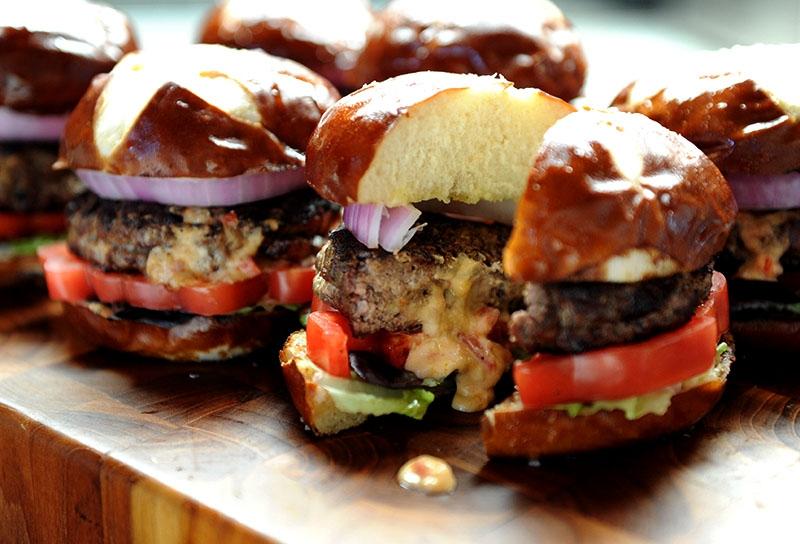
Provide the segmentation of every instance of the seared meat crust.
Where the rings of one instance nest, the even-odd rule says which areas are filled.
[[[335,205],[319,197],[312,190],[302,190],[268,200],[227,208],[189,208],[142,202],[105,200],[91,193],[82,194],[68,205],[67,212],[69,225],[68,243],[73,252],[106,271],[144,273],[148,271],[148,258],[154,252],[165,258],[180,258],[179,252],[186,247],[201,246],[203,262],[189,263],[199,273],[212,273],[224,267],[233,257],[256,258],[273,261],[281,260],[300,262],[317,252],[312,238],[325,235],[337,220],[338,212]]]
[[[510,234],[510,227],[499,224],[484,224],[425,214],[418,222],[426,224],[398,254],[392,254],[380,249],[369,249],[362,244],[347,230],[339,229],[331,233],[330,240],[317,255],[317,275],[314,286],[315,294],[328,304],[343,312],[350,320],[355,334],[364,335],[380,331],[413,332],[420,328],[418,309],[431,294],[433,286],[448,281],[436,277],[445,274],[461,255],[478,262],[477,273],[469,293],[474,300],[468,305],[476,309],[489,305],[508,313],[522,305],[522,286],[513,283],[504,276],[502,269],[502,252]]]
[[[15,212],[57,212],[62,210],[69,201],[83,190],[83,185],[73,173],[68,171],[53,171],[52,166],[58,156],[58,144],[20,143],[16,144],[2,143],[0,147],[0,211]]]
[[[564,282],[549,284],[527,284],[525,290],[527,309],[515,313],[511,318],[510,333],[512,342],[529,353],[539,351],[576,353],[605,346],[641,340],[663,331],[675,328],[687,322],[710,291],[712,268],[705,267],[696,271],[634,283]]]

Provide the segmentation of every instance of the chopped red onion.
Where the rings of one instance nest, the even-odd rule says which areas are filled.
[[[27,141],[56,142],[60,139],[69,114],[51,115],[42,115],[19,112],[6,107],[0,107],[0,141]]]
[[[731,175],[727,178],[738,204],[740,210],[772,210],[796,208],[800,207],[800,172],[792,172],[787,174],[771,175]]]
[[[394,254],[407,244],[416,232],[421,229],[422,225],[412,228],[414,224],[422,213],[411,205],[389,208],[379,204],[351,204],[345,207],[343,220],[346,228],[362,243],[373,250],[380,247]]]
[[[305,186],[304,168],[300,168],[278,172],[253,173],[224,178],[182,178],[128,176],[109,174],[101,171],[81,169],[76,170],[78,177],[94,192],[103,198],[118,200],[133,200],[159,203],[168,205],[210,207],[215,206],[232,206],[282,195]]]

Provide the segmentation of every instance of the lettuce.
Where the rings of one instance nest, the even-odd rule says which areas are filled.
[[[0,255],[19,256],[24,256],[35,255],[37,249],[41,246],[61,240],[62,237],[50,235],[43,235],[39,236],[7,241],[0,244]]]
[[[323,388],[329,393],[337,408],[344,412],[377,416],[395,413],[418,419],[422,419],[426,412],[428,407],[435,397],[433,393],[424,389],[391,389],[352,379],[337,378],[326,374],[317,384]]]
[[[627,420],[634,420],[649,414],[664,415],[670,407],[672,397],[683,391],[693,388],[718,379],[721,372],[727,373],[727,369],[721,368],[722,356],[731,348],[724,342],[717,346],[715,362],[709,370],[682,383],[640,396],[616,400],[602,400],[589,403],[572,403],[557,405],[552,408],[565,411],[570,417],[593,415],[603,410],[611,411],[618,410],[623,411]]]

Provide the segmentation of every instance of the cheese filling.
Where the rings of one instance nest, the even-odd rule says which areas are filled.
[[[484,410],[493,398],[493,387],[511,364],[513,357],[508,349],[490,340],[488,336],[500,317],[500,310],[483,306],[474,295],[481,290],[476,287],[482,276],[479,263],[462,255],[451,266],[437,274],[432,283],[432,293],[416,310],[423,331],[415,336],[404,368],[424,379],[442,380],[456,371],[456,392],[451,406],[458,411],[470,412]]]
[[[743,247],[747,252],[747,259],[737,272],[736,277],[749,280],[774,281],[784,273],[780,262],[782,257],[791,248],[790,227],[795,222],[800,221],[800,209],[757,214],[743,211],[739,213],[737,220],[739,238]]]

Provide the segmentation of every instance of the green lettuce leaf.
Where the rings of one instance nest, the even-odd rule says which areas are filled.
[[[395,413],[418,419],[422,419],[428,407],[435,397],[433,393],[424,389],[391,389],[356,380],[339,378],[326,375],[318,384],[328,392],[339,410],[350,413],[356,413],[377,416]]]
[[[0,254],[15,256],[23,256],[34,255],[39,247],[51,243],[64,239],[61,236],[47,235],[38,236],[3,242],[0,246]]]
[[[617,410],[623,411],[627,420],[634,420],[649,414],[664,415],[670,407],[672,397],[683,391],[696,387],[717,379],[721,373],[720,365],[722,357],[730,348],[724,341],[717,346],[715,362],[709,370],[682,383],[641,396],[615,400],[604,400],[587,403],[571,403],[554,406],[554,409],[563,410],[571,417],[592,415],[604,410],[610,411]]]

